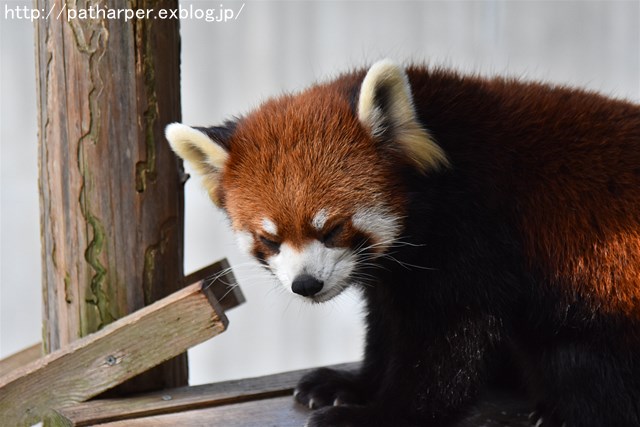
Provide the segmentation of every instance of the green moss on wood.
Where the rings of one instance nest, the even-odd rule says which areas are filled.
[[[72,302],[71,292],[70,285],[70,276],[68,272],[66,272],[65,275],[64,279],[65,301],[69,304],[73,303]]]
[[[105,237],[104,228],[100,222],[94,216],[90,215],[86,220],[91,227],[93,232],[93,238],[85,252],[85,259],[93,269],[95,273],[90,282],[90,289],[93,297],[86,299],[86,302],[96,306],[100,321],[97,328],[100,329],[107,324],[115,320],[115,317],[110,314],[110,302],[109,295],[104,291],[104,287],[106,279],[107,271],[98,258],[104,247],[104,241]]]
[[[77,46],[80,52],[89,55],[89,79],[91,87],[89,94],[89,129],[81,137],[78,142],[78,166],[82,181],[79,200],[82,215],[87,225],[86,230],[86,239],[91,238],[84,253],[85,260],[94,272],[89,285],[89,296],[85,298],[85,303],[92,305],[97,309],[98,321],[97,330],[116,319],[109,312],[110,301],[104,289],[107,275],[107,271],[99,258],[105,246],[105,234],[104,227],[101,221],[92,211],[88,194],[92,180],[91,172],[85,153],[87,145],[95,146],[99,143],[100,127],[100,110],[98,101],[102,93],[104,85],[99,70],[99,63],[106,49],[109,34],[101,20],[88,20],[84,25],[76,22],[70,22]],[[94,331],[92,319],[80,317],[80,329],[82,336]]]
[[[147,103],[147,108],[144,113],[144,138],[146,153],[146,160],[137,162],[136,167],[136,190],[143,193],[146,189],[148,181],[153,182],[157,179],[157,159],[155,130],[158,117],[158,106],[156,90],[156,84],[154,60],[154,50],[152,44],[152,21],[148,20],[138,20],[135,25],[136,37],[142,37],[142,58],[137,60],[142,60],[144,80],[144,86]]]
[[[145,251],[143,275],[143,290],[145,305],[149,305],[156,299],[153,294],[154,286],[158,286],[158,269],[161,268],[166,261],[164,255],[169,244],[172,232],[174,232],[178,222],[176,217],[172,217],[164,222],[160,228],[160,239],[156,243],[149,245]]]

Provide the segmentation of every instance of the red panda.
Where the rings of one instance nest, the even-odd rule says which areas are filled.
[[[321,369],[302,378],[295,392],[295,400],[314,409],[307,426],[383,426],[448,425],[465,411],[507,355],[519,370],[546,427],[640,426],[640,105],[581,90],[502,78],[479,78],[421,66],[402,67],[386,60],[296,93],[275,98],[243,116],[216,127],[194,128],[181,124],[168,125],[166,135],[174,151],[200,175],[213,201],[227,213],[242,249],[251,254],[292,293],[312,302],[328,301],[349,286],[361,287],[366,306],[367,331],[364,360],[358,373]]]

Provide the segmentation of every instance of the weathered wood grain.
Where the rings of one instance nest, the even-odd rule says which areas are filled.
[[[224,406],[187,411],[151,417],[112,422],[98,425],[102,427],[238,427],[304,427],[310,411],[295,403],[290,395],[261,400],[257,400]]]
[[[148,369],[225,330],[228,321],[211,291],[199,282],[112,323],[100,330],[3,377],[0,381],[0,419],[4,426],[27,426],[47,415],[51,409],[84,401]]]
[[[305,425],[311,411],[295,403],[291,396],[279,396],[209,408],[187,410],[168,414],[96,424],[90,424],[101,427],[221,427],[300,427]],[[489,395],[473,410],[473,414],[459,423],[454,427],[532,427],[527,417],[528,406],[520,399],[498,395]],[[64,422],[60,426],[73,426]]]
[[[0,359],[0,378],[10,372],[36,360],[42,356],[42,344],[38,343],[31,346],[18,352],[8,356],[4,359]]]
[[[63,347],[179,289],[183,273],[183,186],[180,166],[164,138],[164,126],[180,119],[180,52],[179,23],[177,19],[141,20],[111,19],[96,14],[90,19],[64,19],[71,10],[108,7],[101,1],[70,2],[62,0],[37,0],[34,7],[51,12],[49,19],[36,20],[35,27],[39,124],[39,163],[44,312],[44,346],[47,353]],[[127,391],[149,390],[187,384],[186,354],[128,385]],[[178,0],[134,0],[125,3],[130,8],[176,8]]]
[[[168,414],[91,425],[102,427],[222,427],[300,427],[305,425],[311,411],[295,403],[291,396],[279,396],[221,406],[188,410]],[[472,415],[456,424],[455,427],[532,427],[527,415],[530,410],[528,405],[520,399],[505,396],[501,394],[492,394],[485,397],[474,409]],[[61,424],[61,426],[71,426],[71,424]]]
[[[184,277],[183,282],[185,286],[201,281],[203,281],[205,287],[209,287],[211,291],[222,308],[225,312],[245,302],[244,295],[238,285],[227,260],[223,259],[214,263]],[[43,356],[42,343],[37,343],[16,353],[8,356],[0,360],[0,377],[5,375],[14,370],[24,366],[38,359]]]
[[[218,302],[225,311],[229,310],[245,302],[244,296],[233,275],[228,262],[225,258],[215,263],[190,274],[184,278],[183,283],[186,285],[202,280],[206,285],[210,285],[215,296]]]
[[[70,407],[58,409],[60,419],[64,421],[63,425],[76,426],[86,426],[113,421],[119,421],[208,407],[224,405],[245,401],[262,399],[286,395],[290,397],[299,378],[311,369],[305,369],[255,378],[236,380],[198,386],[177,388],[124,398],[106,399],[99,399],[77,404]],[[359,365],[354,363],[333,366],[338,369],[354,369]]]
[[[309,411],[293,403],[292,392],[298,380],[310,370],[306,369],[261,377],[190,387],[179,388],[124,398],[93,400],[57,410],[57,425],[68,427],[101,426],[223,426],[227,427],[244,426],[302,426],[309,415]],[[532,408],[524,397],[517,393],[506,391],[490,390],[485,393],[465,418],[456,427],[498,427],[503,426],[522,427],[529,426],[527,415]],[[357,369],[358,363],[331,366],[336,369]]]

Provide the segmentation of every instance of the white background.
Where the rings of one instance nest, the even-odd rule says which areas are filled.
[[[502,74],[587,87],[617,97],[640,101],[640,10],[639,1],[487,1],[338,2],[246,2],[239,19],[224,23],[210,23],[189,19],[182,21],[182,98],[184,122],[197,125],[212,125],[255,106],[270,96],[297,89],[345,70],[388,57],[401,61],[421,61],[484,74]],[[190,272],[223,257],[229,258],[249,302],[230,313],[230,329],[224,334],[190,351],[192,384],[244,377],[358,359],[362,348],[361,306],[356,292],[345,295],[320,307],[301,304],[276,287],[258,267],[253,267],[237,252],[223,216],[212,206],[194,178],[186,186],[186,229],[185,272]],[[40,340],[41,309],[36,117],[33,27],[29,21],[4,19],[5,6],[32,5],[31,1],[0,2],[0,127],[1,189],[0,230],[0,358]],[[200,8],[217,8],[222,4],[237,11],[242,2],[182,2]]]

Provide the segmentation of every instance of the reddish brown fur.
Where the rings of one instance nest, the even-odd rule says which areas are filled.
[[[464,126],[465,121],[485,121],[477,130],[485,145],[474,150],[474,159],[453,159],[464,162],[483,163],[474,169],[472,178],[496,209],[510,208],[510,217],[520,228],[529,267],[538,269],[548,282],[558,282],[566,288],[569,301],[576,296],[592,302],[594,308],[640,319],[640,107],[624,101],[610,99],[594,93],[537,84],[526,84],[504,79],[484,80],[465,78],[464,83],[447,73],[435,73],[427,87],[415,69],[412,74],[416,86],[425,88],[424,92],[443,91],[449,99],[462,99],[456,106],[466,105],[456,113],[465,118],[457,126]],[[417,94],[416,99],[429,99],[437,105],[437,93]],[[450,154],[455,148],[444,147]]]
[[[583,133],[571,135],[577,142],[570,147],[554,145],[554,134],[537,146],[528,147],[530,159],[524,166],[517,190],[521,197],[523,217],[521,221],[528,256],[532,264],[546,267],[548,278],[561,283],[583,298],[592,301],[593,306],[610,313],[620,313],[640,319],[640,113],[637,107],[585,93],[567,93],[563,103],[558,105],[551,100],[539,96],[537,108],[549,118],[562,113],[570,116]],[[561,137],[566,137],[562,128],[552,130]],[[606,125],[606,129],[599,129],[598,124]],[[617,132],[611,134],[612,124]]]
[[[445,71],[426,72],[422,67],[408,69],[419,114],[438,139],[438,130],[429,127],[433,121],[449,128],[477,125],[483,146],[474,149],[472,158],[455,157],[469,155],[455,146],[442,145],[456,169],[471,161],[470,178],[496,209],[507,208],[513,221],[519,226],[528,263],[549,280],[561,282],[567,289],[607,311],[640,318],[640,138],[640,110],[636,105],[591,93],[536,84],[523,84],[513,80],[464,77]],[[231,160],[223,179],[225,203],[236,229],[260,230],[261,214],[268,215],[292,244],[300,246],[315,234],[309,223],[319,209],[329,206],[339,209],[333,215],[344,218],[353,214],[354,201],[366,204],[381,198],[387,201],[399,216],[403,214],[403,193],[394,179],[395,162],[380,155],[370,137],[359,123],[345,94],[358,87],[364,73],[347,74],[330,83],[314,86],[296,96],[285,96],[269,101],[241,120],[231,140]],[[450,104],[455,107],[455,115],[446,118]],[[285,183],[283,176],[305,178]],[[308,194],[321,194],[318,199],[309,199]],[[571,146],[555,142],[573,140]],[[563,123],[573,123],[570,129],[563,128]],[[505,134],[505,123],[509,123],[509,134]]]
[[[337,220],[349,218],[359,205],[370,206],[382,199],[401,216],[404,202],[393,178],[393,162],[381,156],[365,131],[358,123],[344,94],[331,85],[312,88],[298,96],[284,96],[270,101],[263,105],[258,112],[250,113],[240,121],[230,142],[231,152],[230,161],[223,176],[224,202],[236,229],[260,230],[262,217],[270,218],[278,226],[278,240],[286,239],[293,247],[299,247],[319,233],[311,225],[312,218],[321,208],[332,208],[326,230]],[[356,233],[348,226],[344,238]],[[318,198],[310,198],[309,194],[317,194]]]

